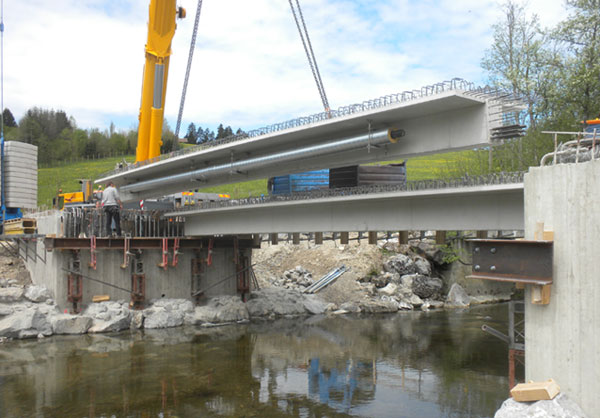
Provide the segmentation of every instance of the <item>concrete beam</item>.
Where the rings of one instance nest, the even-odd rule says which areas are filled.
[[[220,165],[326,143],[351,136],[367,134],[370,122],[372,131],[390,128],[402,128],[407,135],[394,144],[390,143],[380,147],[362,148],[330,155],[312,157],[284,164],[273,163],[247,172],[232,172],[228,175],[204,180],[187,180],[164,187],[132,193],[124,192],[121,197],[125,201],[154,197],[180,191],[233,183],[310,170],[373,162],[396,160],[420,155],[467,149],[489,143],[489,132],[495,122],[490,122],[488,101],[456,90],[407,102],[397,103],[384,108],[332,119],[217,146],[194,151],[99,179],[95,183],[101,183],[111,180],[121,186],[213,166]]]
[[[170,213],[165,216],[186,216],[185,231],[187,235],[211,235],[215,234],[332,231],[440,230],[500,230],[523,229],[523,184],[518,184],[498,185],[404,192],[395,192],[271,203]]]

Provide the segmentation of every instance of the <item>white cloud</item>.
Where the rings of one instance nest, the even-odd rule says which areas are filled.
[[[75,117],[79,126],[105,128],[113,119],[119,128],[129,129],[136,123],[139,105],[149,0],[111,2],[96,0],[33,0],[5,3],[5,105],[19,118],[31,106],[60,109]],[[498,2],[485,0],[437,1],[382,0],[377,2],[342,0],[303,0],[301,4],[330,103],[336,107],[395,92],[413,89],[457,76],[479,82],[483,77],[478,63],[491,40],[491,25],[501,16]],[[321,111],[322,107],[287,1],[277,0],[204,0],[196,49],[188,90],[182,132],[191,120],[200,125],[213,127],[220,122],[247,129]],[[196,6],[196,0],[179,0],[180,4],[188,9],[188,17],[180,22],[174,38],[165,114],[173,128],[176,121]],[[539,14],[543,24],[552,26],[561,18],[561,1],[532,0],[529,7]]]

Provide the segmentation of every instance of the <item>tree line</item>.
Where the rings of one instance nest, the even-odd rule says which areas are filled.
[[[229,137],[234,135],[233,129],[229,126],[224,127],[223,124],[219,124],[216,133],[208,128],[204,129],[200,126],[197,127],[193,122],[188,125],[187,134],[183,137],[186,138],[188,143],[193,144],[205,144],[215,140]],[[240,128],[235,131],[235,135],[243,135],[246,133]]]

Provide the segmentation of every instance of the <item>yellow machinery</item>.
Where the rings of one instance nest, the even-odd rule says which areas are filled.
[[[176,17],[185,18],[185,9],[176,7],[176,0],[151,0],[149,8],[148,38],[145,50],[145,61],[139,119],[138,139],[136,151],[136,162],[154,158],[160,155],[161,140],[169,63],[171,51],[171,43],[176,27]]]
[[[65,207],[76,207],[93,206],[93,202],[97,192],[92,190],[92,182],[86,179],[78,180],[82,187],[81,191],[63,193],[60,190],[57,197],[53,198],[53,207],[62,211]]]

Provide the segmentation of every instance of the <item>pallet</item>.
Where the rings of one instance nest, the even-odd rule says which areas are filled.
[[[8,235],[13,234],[35,234],[37,227],[37,220],[29,218],[21,218],[19,219],[14,219],[5,221],[3,225],[3,233]]]

